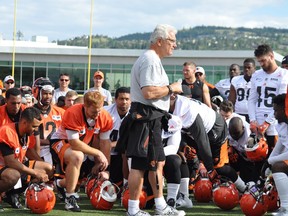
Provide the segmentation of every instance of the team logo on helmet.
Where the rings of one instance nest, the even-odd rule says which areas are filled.
[[[27,208],[29,208],[33,213],[38,214],[44,214],[50,212],[54,207],[55,206],[56,198],[52,188],[46,185],[39,184],[33,183],[26,189],[25,194],[25,201]]]
[[[236,187],[232,182],[228,181],[229,182],[225,182],[219,185],[214,189],[213,190],[213,200],[216,205],[217,206],[222,209],[225,210],[230,210],[237,206],[239,202],[239,195],[238,191]]]

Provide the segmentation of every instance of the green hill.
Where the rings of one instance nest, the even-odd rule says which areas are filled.
[[[280,29],[268,27],[260,28],[247,28],[241,27],[237,28],[233,28],[214,26],[197,26],[197,27],[178,30],[177,37],[177,43],[178,49],[187,50],[248,50],[255,49],[259,44],[266,43],[270,45],[274,50],[284,55],[288,54],[288,29]],[[150,34],[149,32],[147,33],[137,33],[126,35],[116,38],[111,38],[107,36],[99,35],[92,35],[92,48],[105,48],[128,49],[146,49],[148,46],[148,42]],[[89,42],[89,36],[85,35],[65,40],[59,40],[56,42],[60,45],[81,46],[88,46]]]

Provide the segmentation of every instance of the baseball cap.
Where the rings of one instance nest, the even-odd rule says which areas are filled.
[[[282,60],[282,64],[288,64],[288,55],[286,55]]]
[[[205,73],[205,71],[203,67],[198,66],[197,68],[196,66],[196,70],[195,73],[198,73],[196,72],[201,73],[204,75]]]
[[[9,75],[4,78],[4,83],[9,82],[7,81],[12,80],[14,82],[15,81],[13,76]]]
[[[104,78],[104,76],[103,72],[99,71],[96,71],[94,74],[94,78],[97,76],[101,76],[99,77]]]

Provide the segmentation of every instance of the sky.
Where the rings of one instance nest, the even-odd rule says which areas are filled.
[[[192,0],[0,0],[0,38],[7,40],[13,40],[14,20],[14,10],[16,1],[16,32],[21,31],[24,36],[23,40],[31,40],[31,36],[47,36],[49,41],[69,39],[79,36],[90,35],[90,18],[92,10],[92,35],[102,35],[114,38],[129,34],[138,33],[152,32],[157,24],[171,24],[178,30],[200,26],[249,27],[247,28],[262,27],[288,28],[288,16],[287,11],[288,5],[288,1],[284,0],[243,0],[239,1],[227,0],[204,0],[200,1]]]

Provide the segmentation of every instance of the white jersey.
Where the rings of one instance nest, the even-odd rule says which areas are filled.
[[[241,114],[248,114],[248,99],[251,86],[251,82],[250,81],[248,82],[244,79],[244,75],[239,75],[241,76],[235,76],[231,81],[231,86],[232,84],[234,88],[236,93],[235,110],[236,113]]]
[[[231,86],[230,79],[231,78],[227,78],[227,79],[220,80],[219,82],[215,84],[215,89],[216,87],[222,97],[226,100],[227,100],[229,95],[230,89],[230,84]]]
[[[68,87],[67,91],[61,91],[60,88],[58,88],[54,90],[53,99],[52,98],[53,103],[57,104],[56,103],[58,102],[58,98],[61,96],[66,96],[66,94],[67,92],[73,90],[69,88]]]
[[[251,82],[251,87],[249,96],[248,101],[248,105],[249,109],[248,112],[250,121],[256,120],[258,124],[263,124],[265,121],[271,124],[270,125],[266,132],[268,136],[269,135],[277,135],[277,132],[275,128],[276,120],[275,122],[272,100],[273,97],[277,95],[282,94],[287,92],[288,76],[288,70],[278,67],[275,72],[271,74],[267,74],[263,69],[258,70],[252,75]]]
[[[164,145],[164,152],[165,156],[176,154],[177,154],[179,147],[181,139],[181,135],[182,123],[181,119],[177,116],[173,115],[171,115],[171,117],[168,121],[168,130],[166,131],[162,130],[162,139],[164,139],[168,138],[166,145],[165,147]]]
[[[212,128],[215,123],[216,118],[216,114],[214,110],[210,108],[205,104],[200,102],[200,101],[190,98],[185,97],[180,95],[178,95],[175,104],[175,108],[173,114],[174,115],[179,116],[182,121],[182,127],[184,128],[188,128],[192,125],[196,118],[198,114],[199,114],[203,121],[203,124],[205,128],[206,133],[208,133]]]
[[[243,157],[244,158],[246,159],[245,146],[246,145],[248,144],[248,138],[249,138],[251,133],[250,128],[250,124],[248,123],[244,120],[243,123],[244,129],[244,133],[239,140],[235,140],[229,135],[228,134],[229,145],[234,147]]]
[[[119,129],[121,125],[123,119],[127,116],[129,112],[126,113],[125,117],[124,117],[121,119],[117,110],[117,106],[116,103],[114,103],[108,106],[104,106],[104,109],[109,112],[113,120],[113,126],[112,131],[110,135],[110,138],[111,142],[117,141],[119,137]],[[111,155],[115,155],[118,154],[118,153],[114,151],[114,148],[112,148],[111,151]]]
[[[269,164],[273,165],[274,163],[286,160],[288,160],[288,126],[287,124],[283,122],[276,125],[276,127],[278,134],[278,138],[277,142],[268,159]]]

